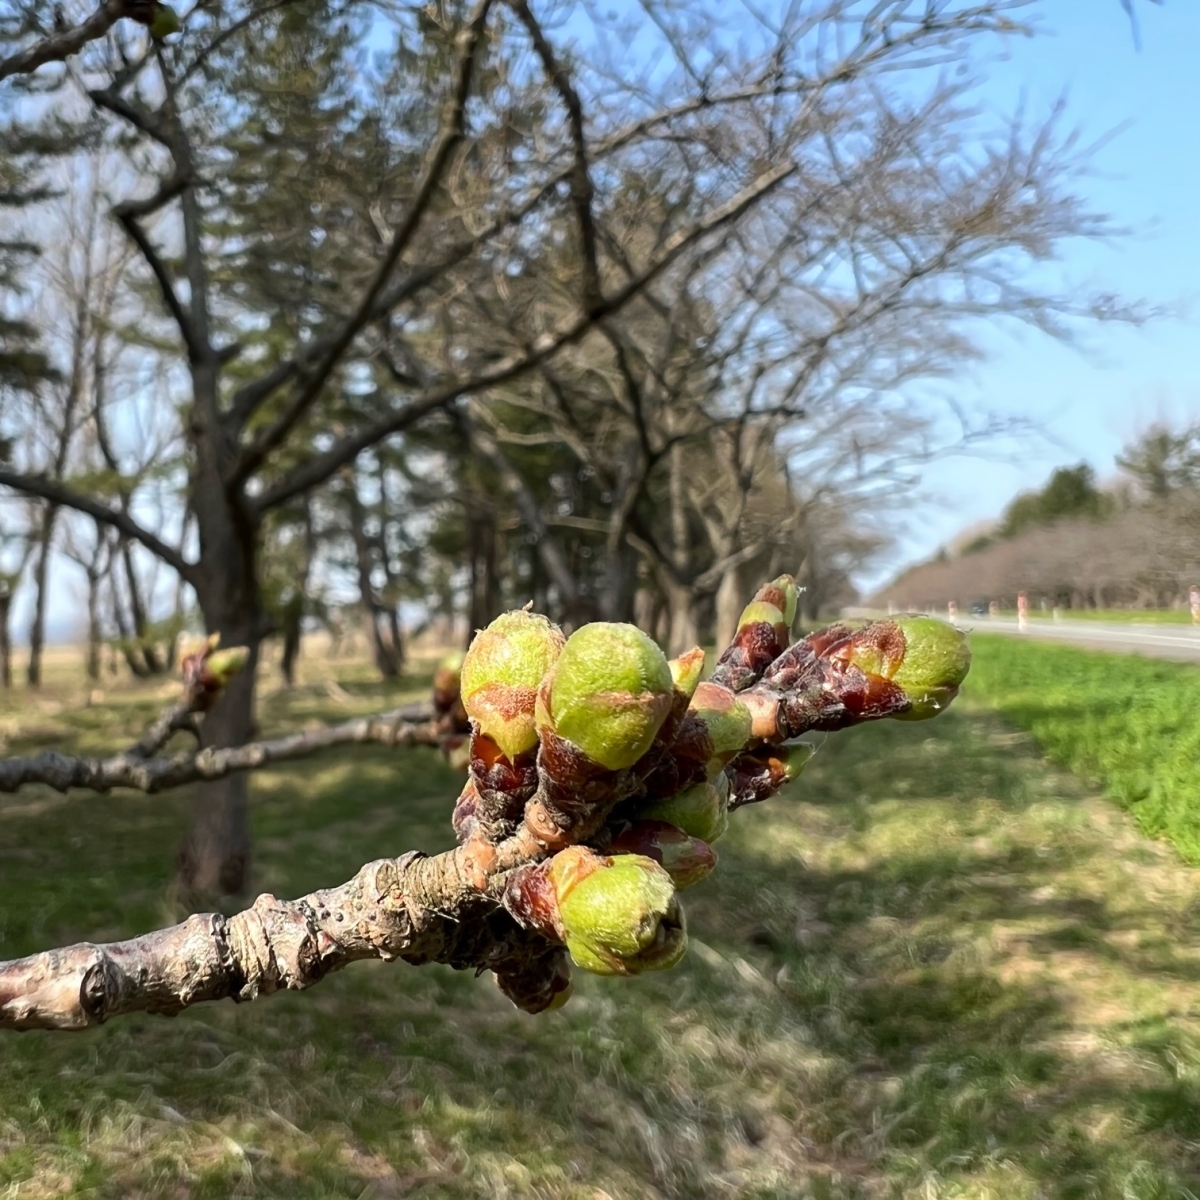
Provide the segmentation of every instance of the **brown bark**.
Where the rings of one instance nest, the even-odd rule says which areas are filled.
[[[30,627],[30,641],[27,671],[27,684],[36,689],[41,684],[41,667],[44,642],[48,570],[54,531],[57,515],[57,507],[51,504],[46,506],[43,515],[33,573],[34,606]]]
[[[0,582],[0,686],[6,689],[12,688],[12,652],[10,624],[12,592],[7,582]]]
[[[229,918],[213,913],[193,916],[180,925],[109,945],[80,944],[0,965],[0,1029],[81,1030],[139,1010],[171,1016],[196,1003],[225,998],[246,1001],[284,990],[306,989],[351,962],[367,958],[402,959],[416,965],[437,961],[457,967],[517,972],[546,953],[547,942],[541,935],[525,931],[493,901],[487,902],[471,881],[467,850],[461,848],[430,859],[416,853],[366,864],[349,883],[289,902],[262,894],[250,908]]]

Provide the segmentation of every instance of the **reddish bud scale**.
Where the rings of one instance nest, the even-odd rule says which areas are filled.
[[[896,715],[911,709],[911,701],[902,688],[879,676],[868,674],[858,667],[838,659],[817,655],[802,641],[794,646],[771,666],[758,688],[777,705],[771,731],[761,728],[756,719],[755,734],[773,742],[787,741],[811,730],[830,731],[847,728],[862,722]]]
[[[613,839],[608,849],[611,854],[638,854],[649,858],[663,866],[679,890],[688,887],[704,878],[714,870],[717,864],[716,854],[709,844],[664,821],[649,820],[635,822]]]
[[[477,726],[471,738],[470,771],[478,797],[475,813],[481,835],[492,841],[498,841],[510,835],[521,820],[526,804],[536,791],[538,783],[537,748],[518,755],[515,760],[509,760],[491,738],[478,732]]]
[[[476,831],[476,812],[478,797],[473,779],[468,778],[456,802],[452,817],[452,825],[457,839],[460,844],[467,842]]]
[[[795,611],[795,586],[790,576],[782,576],[759,589],[751,603],[743,613],[733,640],[721,655],[710,678],[712,682],[738,693],[750,687],[760,679],[767,667],[788,648],[791,622],[786,615]]]
[[[926,617],[874,621],[858,628],[837,624],[802,640],[771,664],[759,685],[746,695],[754,717],[754,735],[770,741],[786,741],[808,730],[833,730],[884,717],[909,716],[920,719],[932,716],[952,700],[970,665],[969,647],[954,628]]]
[[[551,946],[544,954],[517,967],[502,967],[496,970],[495,979],[500,991],[518,1008],[527,1013],[536,1014],[561,1007],[569,997],[571,990],[571,971],[569,955],[562,946]]]
[[[637,803],[642,804],[646,798],[659,799],[674,795],[691,785],[704,781],[707,776],[707,765],[713,755],[713,745],[706,723],[694,713],[688,713],[682,719],[672,740],[663,749],[652,769],[647,773]]]
[[[787,761],[769,747],[763,746],[738,756],[727,769],[731,782],[730,798],[728,808],[732,811],[744,805],[761,802],[770,798],[785,784],[795,776]]]
[[[550,851],[589,840],[604,826],[613,810],[631,797],[648,794],[647,780],[655,779],[664,783],[681,775],[670,767],[673,757],[682,747],[685,753],[701,757],[686,765],[686,779],[704,779],[704,764],[712,751],[702,722],[690,720],[687,711],[690,697],[676,688],[672,700],[672,708],[647,752],[630,768],[613,772],[592,760],[569,741],[544,728],[540,732],[540,744],[537,755],[538,790],[525,806],[525,824],[537,840]],[[657,773],[661,767],[668,773],[660,778]]]

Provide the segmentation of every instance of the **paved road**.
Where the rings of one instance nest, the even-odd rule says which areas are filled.
[[[970,631],[1003,633],[1015,636],[1073,643],[1090,648],[1191,662],[1200,662],[1200,630],[1188,625],[1166,625],[1038,619],[1029,621],[1026,631],[1020,631],[1015,619],[960,617],[957,624]]]

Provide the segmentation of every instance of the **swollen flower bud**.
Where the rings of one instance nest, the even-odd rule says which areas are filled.
[[[867,675],[884,679],[901,690],[911,705],[895,715],[898,719],[921,720],[936,716],[956,695],[969,670],[971,657],[966,635],[949,623],[923,615],[911,615],[873,623],[853,633],[832,656],[859,668]]]
[[[218,688],[226,686],[245,666],[249,658],[249,649],[243,645],[216,651],[207,655],[201,677],[205,683]]]
[[[507,882],[504,900],[507,910],[523,924],[565,943],[573,961],[585,969],[604,975],[630,975],[673,967],[686,951],[686,928],[673,883],[666,870],[652,859],[633,853],[608,858],[577,844],[562,851],[548,861],[512,871]]]
[[[711,781],[694,785],[669,798],[640,807],[637,811],[638,820],[659,821],[672,825],[689,835],[710,844],[724,834],[728,827],[728,805],[730,793],[730,779],[722,771]]]
[[[970,668],[971,653],[966,634],[947,622],[924,616],[907,616],[895,620],[906,640],[906,650],[903,661],[891,680],[902,688],[914,704],[909,711],[898,715],[899,719],[920,720],[935,716],[954,699]]]
[[[168,5],[159,3],[154,5],[152,17],[148,27],[153,38],[160,40],[181,30],[182,26],[175,10]]]
[[[461,672],[462,701],[469,717],[476,722],[480,733],[491,738],[510,761],[537,746],[538,738],[534,720],[534,710],[538,686],[563,649],[564,639],[560,629],[543,616],[523,609],[504,613],[475,636],[463,662]]]
[[[640,855],[620,855],[613,858],[590,857],[597,861],[586,870],[578,860],[556,866],[556,861],[582,848],[571,848],[551,860],[550,877],[556,891],[563,937],[574,963],[588,970],[605,975],[631,975],[674,967],[686,951],[686,933],[683,915],[670,876],[657,862]]]
[[[550,730],[610,772],[629,768],[645,754],[672,707],[674,687],[670,668],[659,646],[633,625],[598,622],[582,626],[568,639],[555,666],[539,690],[536,711],[537,728]]]
[[[213,633],[197,648],[184,655],[181,661],[181,673],[187,703],[191,712],[206,712],[215,704],[221,692],[245,667],[249,659],[249,648],[242,646],[218,650],[221,638],[219,633]]]
[[[751,737],[752,718],[749,709],[727,688],[710,682],[699,684],[689,707],[689,717],[701,721],[707,734],[710,756],[707,772],[711,778],[733,757],[745,748]]]
[[[639,820],[614,839],[609,848],[612,854],[638,854],[654,860],[666,870],[678,891],[690,886],[708,876],[717,866],[717,855],[707,843],[666,822],[654,820]]]

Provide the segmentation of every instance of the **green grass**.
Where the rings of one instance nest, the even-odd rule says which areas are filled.
[[[1189,862],[1200,865],[1200,670],[1194,666],[1001,637],[974,635],[973,685],[1012,723],[1032,733],[1048,756],[1101,785],[1109,797],[1130,810],[1145,833],[1169,839]]]
[[[1042,763],[1030,738],[1004,724],[969,693],[934,724],[887,723],[830,738],[788,797],[739,813],[721,847],[719,873],[686,895],[693,946],[679,970],[628,982],[584,977],[564,1011],[535,1019],[513,1011],[488,981],[438,968],[359,964],[305,994],[195,1009],[174,1020],[139,1016],[84,1034],[0,1037],[0,1197],[487,1197],[802,1200],[1119,1198],[1164,1200],[1200,1193],[1200,880],[1163,845],[1140,838],[1125,815]],[[0,800],[0,958],[72,940],[128,935],[168,919],[162,900],[186,817],[186,796],[56,796],[34,789]],[[431,751],[340,753],[255,781],[256,885],[286,895],[340,880],[380,853],[445,847],[455,779]],[[46,739],[95,747],[120,741],[154,705],[132,690],[87,710],[23,711],[8,727],[12,752]],[[361,675],[341,678],[349,698],[336,705],[317,687],[268,701],[266,724],[349,713],[391,700]]]

